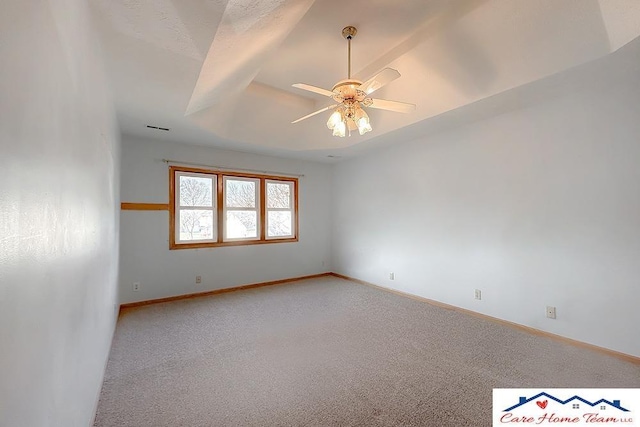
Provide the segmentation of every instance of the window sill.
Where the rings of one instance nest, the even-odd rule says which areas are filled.
[[[298,242],[298,237],[294,238],[280,239],[258,240],[242,241],[219,242],[213,243],[209,242],[203,243],[182,243],[178,244],[174,243],[170,243],[169,250],[193,249],[221,247],[238,246],[269,244],[286,243]]]

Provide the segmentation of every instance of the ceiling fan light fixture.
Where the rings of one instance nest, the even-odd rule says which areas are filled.
[[[361,135],[363,135],[368,132],[372,131],[372,128],[370,124],[368,119],[367,119],[362,118],[357,124],[360,136]]]
[[[360,135],[363,135],[368,132],[372,131],[372,128],[370,124],[369,118],[366,112],[362,108],[358,108],[355,114],[355,121]]]
[[[330,116],[327,122],[327,127],[332,130],[337,126],[337,124],[343,120],[340,110],[335,110]]]
[[[415,109],[415,105],[394,101],[370,98],[368,95],[383,87],[390,82],[400,77],[400,73],[396,69],[386,68],[364,82],[351,78],[351,41],[357,32],[356,27],[348,26],[343,29],[342,35],[348,42],[348,70],[347,79],[340,81],[334,85],[331,91],[303,83],[297,83],[292,86],[331,98],[336,104],[325,107],[292,122],[296,123],[331,109],[336,109],[330,116],[326,124],[332,132],[333,136],[344,137],[357,129],[360,135],[372,131],[369,117],[363,107],[369,107],[373,108],[406,113]]]
[[[333,136],[344,137],[346,136],[346,124],[344,120],[342,120],[337,123],[333,129]]]

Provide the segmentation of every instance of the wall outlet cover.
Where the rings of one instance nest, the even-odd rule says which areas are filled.
[[[546,317],[552,319],[556,319],[556,307],[548,306],[546,308]]]

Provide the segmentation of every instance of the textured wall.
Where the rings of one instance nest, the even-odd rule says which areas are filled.
[[[0,169],[2,176],[0,183],[0,426],[91,426],[115,322],[117,295],[117,273],[118,219],[115,208],[119,201],[119,140],[85,3],[79,0],[45,1],[8,0],[1,4],[0,22]]]
[[[332,253],[334,271],[382,285],[601,346],[640,356],[640,342],[631,325],[640,325],[637,303],[640,299],[640,167],[639,74],[631,69],[628,75],[613,75],[610,71],[638,65],[639,44],[627,53],[630,60],[599,74],[587,74],[581,89],[556,98],[547,97],[529,106],[397,146],[337,165],[334,178]],[[545,306],[557,306],[557,321],[545,318]],[[475,288],[482,290],[483,300],[473,300]],[[395,272],[395,281],[389,279],[389,272]],[[604,59],[613,63],[623,57]]]
[[[120,296],[123,303],[206,291],[254,283],[315,274],[330,271],[330,165],[200,147],[139,138],[125,135],[123,139],[122,172],[122,201],[127,202],[169,203],[169,172],[163,158],[221,166],[306,175],[299,180],[299,221],[300,233],[298,242],[199,249],[168,250],[169,213],[165,211],[121,211]],[[141,291],[132,292],[132,282],[141,282]],[[202,284],[195,284],[196,275],[202,276]]]

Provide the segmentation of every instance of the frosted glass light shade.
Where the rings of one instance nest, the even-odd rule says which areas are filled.
[[[332,113],[327,122],[327,126],[328,128],[333,130],[336,126],[338,123],[342,122],[342,117],[341,112],[338,110]]]
[[[343,121],[341,121],[337,123],[333,129],[333,136],[344,137],[345,137],[346,133],[346,123]]]
[[[356,111],[356,115],[355,119],[360,135],[362,135],[372,130],[370,123],[369,118],[366,112],[361,108]]]
[[[364,135],[366,133],[373,130],[369,122],[368,118],[361,118],[357,123],[358,128],[360,135]]]

